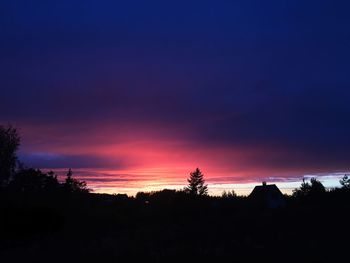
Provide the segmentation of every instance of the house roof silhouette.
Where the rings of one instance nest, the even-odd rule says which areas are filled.
[[[277,186],[275,184],[267,185],[264,181],[263,184],[255,187],[249,196],[250,199],[254,201],[270,208],[274,208],[284,206],[285,204],[285,200],[284,196]]]

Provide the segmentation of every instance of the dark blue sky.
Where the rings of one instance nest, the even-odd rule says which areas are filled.
[[[25,160],[44,166],[68,167],[72,161],[48,163],[41,153],[65,155],[60,160],[78,160],[84,168],[96,156],[99,168],[103,163],[93,150],[67,152],[66,145],[76,141],[78,149],[88,149],[87,142],[78,140],[82,133],[95,142],[91,149],[110,141],[111,133],[124,137],[113,140],[116,145],[126,141],[131,142],[139,139],[153,141],[158,137],[168,141],[185,141],[192,146],[207,149],[229,148],[254,153],[240,170],[253,166],[271,171],[294,170],[309,172],[331,172],[349,169],[350,127],[350,27],[349,4],[344,1],[127,1],[64,1],[2,1],[0,5],[0,88],[0,121],[14,123],[23,129],[23,148]],[[96,127],[109,135],[96,140]],[[49,136],[48,130],[56,132]],[[135,130],[146,131],[138,134]],[[40,133],[40,140],[35,134]]]

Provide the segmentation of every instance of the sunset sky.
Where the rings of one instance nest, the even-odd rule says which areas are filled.
[[[235,189],[238,193],[247,194],[254,185],[264,180],[278,185],[285,192],[299,185],[303,176],[318,176],[328,186],[337,186],[339,177],[350,169],[350,5],[344,1],[259,1],[87,1],[64,0],[56,1],[30,1],[5,0],[0,2],[0,124],[11,123],[19,128],[22,139],[20,158],[26,165],[44,169],[52,169],[62,174],[71,167],[75,176],[84,180],[97,192],[134,194],[138,191],[183,187],[190,172],[198,166],[204,172],[211,194],[221,193],[225,189]]]

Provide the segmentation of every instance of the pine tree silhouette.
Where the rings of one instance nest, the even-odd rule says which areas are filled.
[[[204,176],[198,167],[196,170],[190,174],[190,178],[187,180],[189,184],[187,188],[185,190],[189,193],[193,195],[207,195],[208,193],[208,188],[206,184],[205,183]]]

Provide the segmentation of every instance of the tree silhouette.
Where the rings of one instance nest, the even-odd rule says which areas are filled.
[[[311,178],[310,181],[310,183],[304,181],[306,180],[303,177],[303,181],[299,189],[294,189],[293,192],[293,196],[297,197],[314,196],[320,195],[326,192],[326,190],[322,183],[315,178]]]
[[[87,185],[85,181],[80,181],[76,179],[72,178],[73,173],[71,169],[69,169],[67,173],[67,176],[63,185],[65,190],[69,192],[82,192],[87,193],[91,191],[88,187],[87,189]]]
[[[314,195],[318,195],[323,194],[327,191],[326,190],[322,183],[315,178],[311,178],[310,183],[311,181],[311,188],[310,193]]]
[[[298,197],[303,197],[308,195],[310,191],[311,185],[307,182],[305,182],[305,178],[303,178],[303,180],[299,189],[297,188],[293,190],[293,196]]]
[[[7,183],[10,178],[14,172],[16,167],[17,157],[16,153],[20,144],[20,137],[17,131],[18,130],[10,125],[6,127],[0,125],[0,185]]]
[[[205,184],[204,176],[198,167],[196,170],[190,174],[190,178],[187,180],[189,184],[187,188],[185,189],[186,191],[187,192],[193,195],[207,195],[208,193],[208,188]]]
[[[350,177],[349,179],[348,175],[345,174],[341,180],[339,181],[342,186],[343,189],[350,189]]]
[[[226,198],[228,199],[237,197],[237,195],[234,190],[229,191],[225,191],[225,189],[222,193],[222,197],[221,195],[222,198]]]
[[[55,191],[59,189],[60,185],[57,179],[57,177],[53,172],[45,173],[38,169],[28,168],[26,169],[21,169],[15,174],[14,179],[10,181],[9,185],[10,189],[22,192],[51,192]]]

